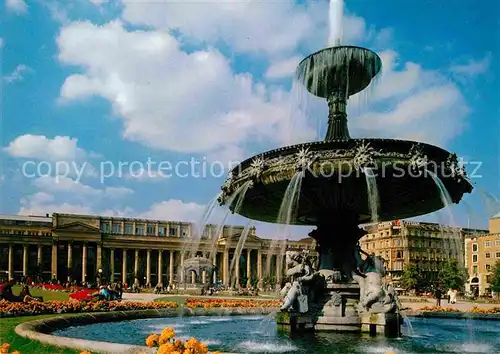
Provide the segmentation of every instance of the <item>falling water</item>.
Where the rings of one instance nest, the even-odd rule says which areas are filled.
[[[231,287],[240,286],[235,282],[239,278],[239,274],[234,273],[236,262],[239,262],[240,260],[242,250],[246,242],[246,240],[253,226],[253,222],[249,222],[245,228],[240,236],[230,265],[229,276]],[[225,251],[227,252],[229,249],[229,245],[227,242]],[[239,271],[239,269],[236,270]]]
[[[365,176],[367,187],[369,207],[372,222],[378,222],[379,218],[379,214],[380,204],[379,194],[377,186],[376,176],[374,172],[373,168],[366,167],[362,170]]]
[[[196,229],[190,240],[186,240],[183,244],[182,252],[184,253],[188,247],[189,251],[187,255],[188,258],[195,256],[198,250],[201,239],[203,236],[205,229],[212,214],[214,210],[218,203],[218,200],[222,193],[220,193],[212,199],[207,205],[203,213],[200,218],[199,222],[195,224]]]
[[[233,203],[236,199],[236,203],[232,212],[233,213],[239,213],[245,197],[246,193],[252,184],[252,182],[248,181],[241,185],[232,195],[227,198],[226,204],[228,207],[227,211],[222,221],[216,229],[216,234],[212,238],[212,242],[210,255],[210,259],[216,261],[217,247],[217,242],[223,230],[227,220],[232,211],[229,208]]]
[[[414,335],[414,331],[413,327],[409,318],[406,314],[399,312],[399,313],[403,319],[403,322],[405,326],[406,327],[408,332],[406,335],[411,337],[412,336]]]
[[[278,231],[277,235],[279,239],[273,239],[270,244],[271,249],[275,248],[280,243],[280,259],[286,251],[286,242],[281,242],[287,239],[290,225],[295,217],[297,212],[302,182],[305,172],[303,171],[299,171],[293,176],[288,185],[281,203],[277,219]],[[266,273],[270,275],[271,257],[267,257],[266,262]]]
[[[442,202],[445,209],[448,214],[449,219],[449,223],[452,227],[451,226],[452,235],[451,240],[453,240],[455,253],[460,257],[461,262],[463,257],[461,254],[460,249],[457,242],[459,242],[459,237],[451,208],[453,202],[451,197],[448,191],[440,178],[432,171],[426,170],[426,171],[431,177],[438,188],[440,193],[440,197]]]
[[[330,29],[329,35],[328,46],[337,46],[341,45],[342,40],[343,36],[343,18],[344,4],[343,0],[330,0],[329,13],[329,31]]]

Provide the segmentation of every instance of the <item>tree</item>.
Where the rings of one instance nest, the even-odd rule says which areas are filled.
[[[491,290],[498,294],[499,292],[500,294],[500,260],[498,260],[494,265],[491,270],[491,274],[489,276],[491,280],[490,282],[490,286]]]
[[[417,263],[409,263],[405,268],[401,278],[400,283],[402,287],[408,290],[414,290],[418,292],[425,286],[425,280],[422,272],[419,267]]]
[[[468,278],[468,274],[466,268],[460,264],[458,262],[456,259],[449,259],[443,263],[438,273],[438,283],[446,289],[463,289],[464,285]]]

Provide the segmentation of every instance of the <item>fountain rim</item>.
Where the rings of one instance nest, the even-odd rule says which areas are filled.
[[[363,47],[359,46],[347,45],[339,45],[335,46],[332,46],[324,48],[310,54],[304,58],[299,62],[297,66],[297,70],[307,61],[311,58],[323,52],[337,49],[346,48],[354,49],[363,51],[371,53],[375,58],[377,58],[380,63],[377,72],[375,76],[381,71],[382,67],[382,60],[378,54],[374,51],[370,49]]]
[[[326,145],[340,143],[346,143],[350,142],[354,143],[359,142],[365,143],[380,142],[415,145],[421,146],[425,149],[441,150],[440,152],[447,154],[451,154],[453,153],[439,146],[417,141],[391,138],[351,138],[347,139],[340,139],[329,141],[322,140],[298,143],[281,147],[256,154],[242,161],[233,167],[230,171],[235,177],[239,174],[233,174],[236,172],[241,171],[249,166],[255,159],[260,158],[265,159],[276,154],[279,156],[279,152],[283,152],[301,148],[307,149],[316,145]]]

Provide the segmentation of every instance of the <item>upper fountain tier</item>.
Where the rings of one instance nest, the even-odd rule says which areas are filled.
[[[459,166],[456,155],[432,145],[408,141],[389,139],[351,139],[348,130],[346,108],[348,97],[365,89],[381,69],[381,59],[373,52],[364,48],[345,46],[339,46],[322,50],[307,57],[298,66],[297,77],[313,95],[326,98],[329,107],[328,128],[325,141],[307,143],[275,149],[244,161],[233,169],[222,187],[223,192],[219,200],[220,204],[228,204],[231,210],[251,219],[269,222],[278,222],[278,215],[288,185],[299,170],[304,172],[298,203],[289,223],[297,225],[319,225],[338,215],[350,214],[356,217],[360,223],[373,221],[365,173],[373,171],[379,197],[378,222],[423,215],[443,208],[442,194],[428,170],[440,178],[450,195],[453,202],[458,203],[465,193],[472,192],[472,187],[465,177],[465,170]],[[230,198],[237,192],[245,189],[244,198]]]
[[[346,98],[355,94],[363,90],[369,85],[371,81],[380,71],[382,67],[382,63],[380,57],[374,52],[365,48],[350,46],[335,46],[337,47],[326,48],[310,55],[300,62],[297,69],[297,79],[302,82],[309,92],[316,96],[328,99],[336,96],[340,96]]]

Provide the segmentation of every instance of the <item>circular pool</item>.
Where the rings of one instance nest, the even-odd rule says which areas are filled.
[[[322,333],[301,334],[292,336],[278,332],[273,317],[269,316],[198,316],[192,317],[159,318],[95,324],[71,327],[53,332],[56,335],[91,340],[136,345],[144,345],[144,338],[152,333],[158,333],[167,327],[173,327],[177,333],[176,337],[182,339],[194,337],[207,344],[212,351],[247,353],[377,353],[394,352],[398,354],[407,353],[489,353],[500,352],[500,327],[495,321],[463,320],[455,320],[431,318],[412,318],[413,333],[409,333],[409,329],[404,326],[403,330],[406,334],[403,338],[393,339],[356,334]]]

